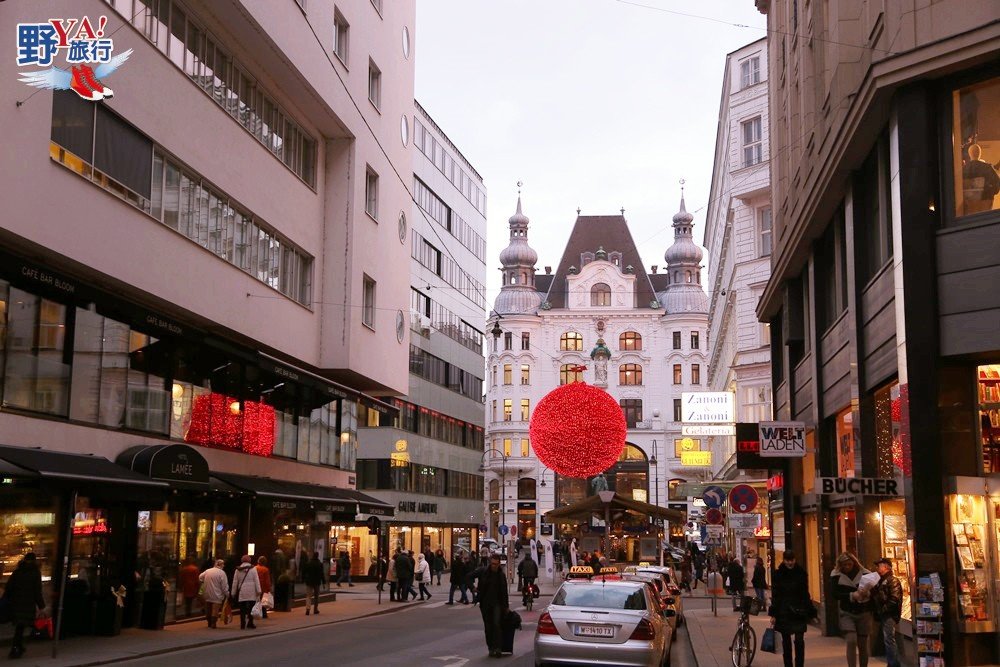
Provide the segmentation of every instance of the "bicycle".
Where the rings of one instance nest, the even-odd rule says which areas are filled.
[[[761,609],[761,602],[755,597],[746,595],[733,598],[734,610],[741,612],[738,626],[729,649],[732,654],[732,662],[735,667],[750,667],[756,654],[757,646],[757,639],[755,631],[749,621],[749,616],[759,614]]]
[[[531,611],[532,609],[534,597],[534,586],[533,580],[526,580],[523,585],[522,596],[522,602],[526,611]]]

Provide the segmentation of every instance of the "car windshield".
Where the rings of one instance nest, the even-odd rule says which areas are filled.
[[[641,587],[634,588],[618,586],[574,586],[563,586],[553,599],[552,604],[569,606],[614,609],[635,610],[646,610],[645,596]]]

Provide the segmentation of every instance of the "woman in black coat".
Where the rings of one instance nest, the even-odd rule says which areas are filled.
[[[774,572],[772,576],[772,603],[769,611],[774,629],[781,634],[784,667],[793,667],[792,651],[793,639],[795,652],[794,667],[803,667],[805,663],[804,648],[804,634],[809,620],[815,616],[815,609],[810,599],[807,573],[802,567],[796,564],[794,551],[786,550],[783,555],[783,561]]]
[[[35,554],[30,552],[25,555],[7,581],[3,595],[15,628],[10,655],[12,659],[20,658],[24,653],[23,636],[26,628],[32,626],[39,610],[44,609],[45,605],[42,590],[42,581]]]

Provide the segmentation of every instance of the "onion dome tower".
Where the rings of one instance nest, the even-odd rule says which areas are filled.
[[[708,298],[700,282],[703,254],[702,249],[694,243],[692,235],[694,216],[686,210],[682,187],[680,210],[673,216],[674,242],[663,255],[667,265],[668,283],[662,298],[667,314],[675,314],[693,312],[708,313]]]
[[[519,192],[515,214],[509,218],[510,238],[509,245],[500,253],[499,258],[502,264],[503,285],[494,305],[494,312],[499,315],[518,314],[535,314],[541,303],[542,297],[535,289],[535,265],[538,260],[537,252],[528,245],[529,218],[523,214],[520,194]]]

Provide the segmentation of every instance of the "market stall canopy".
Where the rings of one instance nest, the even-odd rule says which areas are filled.
[[[628,511],[676,522],[681,522],[685,520],[685,516],[683,512],[635,500],[615,493],[608,504],[608,511]],[[593,515],[604,512],[606,504],[598,494],[575,503],[546,512],[544,518],[546,522],[551,523],[561,520],[572,519],[588,519]]]

